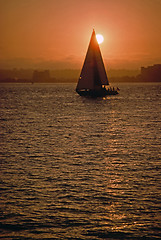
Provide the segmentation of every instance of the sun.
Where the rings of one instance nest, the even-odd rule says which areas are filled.
[[[96,38],[99,45],[100,44],[104,41],[104,39],[103,35],[99,34],[96,34]]]

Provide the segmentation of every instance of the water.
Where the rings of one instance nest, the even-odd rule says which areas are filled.
[[[1,194],[0,207],[1,211],[0,218],[1,239],[148,239],[159,239],[161,235],[161,185],[160,162],[161,158],[160,145],[161,115],[160,108],[161,84],[122,84],[120,94],[102,99],[90,99],[81,97],[75,93],[73,84],[30,85],[20,84],[14,85],[0,85],[0,102],[1,106],[0,115],[0,124],[1,128],[0,139],[1,182],[0,187]]]

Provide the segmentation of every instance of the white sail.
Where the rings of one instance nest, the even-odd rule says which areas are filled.
[[[108,79],[106,73],[103,61],[100,50],[99,45],[96,39],[95,31],[93,29],[93,31],[89,45],[85,59],[80,76],[77,86],[78,91],[79,90],[84,89],[97,89],[101,87],[103,85],[109,85]]]

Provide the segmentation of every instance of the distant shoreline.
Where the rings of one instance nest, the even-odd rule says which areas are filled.
[[[55,83],[77,83],[78,79],[79,79],[80,71],[77,69],[73,69],[51,70],[45,70],[23,69],[0,69],[0,83]],[[136,70],[116,69],[117,70],[111,69],[107,72],[108,79],[111,84],[118,82],[116,83],[121,83],[146,82],[161,82],[161,64],[154,64],[154,65],[146,67],[141,67],[140,71]]]
[[[12,83],[17,84],[21,83],[30,84],[36,84],[41,83],[45,84],[68,83],[77,83],[78,79],[58,79],[42,81],[36,80],[38,81],[34,82],[30,79],[17,79],[19,80],[11,79],[3,79],[5,80],[0,80],[0,83],[4,84],[8,84]],[[161,79],[158,80],[146,81],[136,77],[122,77],[120,78],[110,78],[109,81],[111,85],[117,83],[160,83],[161,81]]]

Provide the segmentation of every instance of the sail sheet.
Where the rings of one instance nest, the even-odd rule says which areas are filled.
[[[109,85],[108,79],[106,73],[103,61],[100,50],[99,45],[96,39],[95,31],[93,29],[93,31],[89,45],[85,59],[82,69],[77,86],[78,91],[79,90],[84,89],[96,89],[102,86],[103,85]]]

